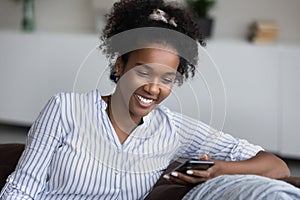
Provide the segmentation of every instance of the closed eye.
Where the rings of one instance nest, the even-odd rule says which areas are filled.
[[[173,79],[169,78],[164,78],[162,79],[163,83],[169,84],[167,83],[172,83],[173,81]]]
[[[166,75],[162,77],[162,82],[165,84],[175,83],[174,82],[176,76],[174,75]]]
[[[136,71],[137,75],[142,76],[140,77],[145,77],[149,76],[149,73],[145,71],[137,70]]]

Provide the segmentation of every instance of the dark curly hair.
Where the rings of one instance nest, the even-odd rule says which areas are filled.
[[[100,47],[110,61],[110,79],[116,83],[120,78],[115,68],[113,61],[116,56],[120,56],[125,65],[129,58],[130,52],[122,52],[120,46],[130,45],[133,47],[138,46],[138,44],[141,40],[145,41],[149,44],[153,43],[166,44],[176,49],[180,57],[180,62],[177,71],[179,75],[176,78],[176,82],[180,85],[187,79],[194,76],[195,72],[195,67],[198,60],[198,43],[203,46],[205,46],[204,38],[197,25],[190,10],[177,3],[167,3],[162,0],[121,0],[114,4],[110,13],[106,15],[107,21],[101,37],[102,43]],[[156,9],[164,11],[168,17],[174,19],[176,25],[159,20],[150,19],[149,15]],[[126,37],[122,39],[120,45],[120,40],[116,41],[110,39],[121,33],[132,30],[136,30],[140,28],[151,28],[156,28],[151,30],[151,32],[147,31],[131,37],[128,33]],[[163,31],[165,30],[172,31],[190,38],[190,40],[180,40],[176,35]]]

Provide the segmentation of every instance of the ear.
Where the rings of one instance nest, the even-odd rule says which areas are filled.
[[[116,75],[121,76],[123,72],[124,68],[123,67],[123,62],[121,57],[119,56],[116,61],[115,65],[115,69]]]

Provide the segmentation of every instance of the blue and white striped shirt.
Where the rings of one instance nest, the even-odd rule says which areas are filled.
[[[178,157],[189,157],[198,158],[201,154],[206,153],[214,159],[225,160],[244,160],[252,157],[258,153],[262,148],[218,131],[211,129],[208,125],[178,113],[172,112],[164,106],[158,106],[143,119],[144,123],[135,128],[122,145],[119,140],[105,111],[107,105],[97,90],[96,90],[91,92],[82,94],[74,93],[61,93],[52,97],[30,129],[24,153],[20,159],[16,169],[9,177],[6,184],[1,193],[3,199],[13,200],[20,199],[40,199],[44,200],[77,199],[119,199],[130,200],[143,199],[149,192],[171,160]]]

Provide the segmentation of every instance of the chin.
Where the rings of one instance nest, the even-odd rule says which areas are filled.
[[[131,110],[131,112],[130,112],[132,116],[140,117],[141,118],[149,114],[155,107],[156,106],[153,106],[149,108],[139,108]]]

